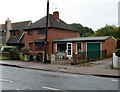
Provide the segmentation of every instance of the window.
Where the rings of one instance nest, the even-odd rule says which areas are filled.
[[[37,32],[38,35],[43,34],[45,34],[45,30],[43,29],[38,29]]]
[[[33,43],[29,43],[29,46],[30,50],[33,50]]]
[[[16,35],[19,35],[19,31],[16,31]]]
[[[58,43],[57,46],[57,52],[65,52],[67,48],[66,47],[66,43]]]
[[[35,50],[37,51],[41,50],[39,51],[44,51],[44,43],[35,43]]]
[[[11,36],[16,36],[16,32],[13,30],[10,32]]]
[[[4,37],[4,32],[2,31],[0,31],[0,37]]]
[[[28,35],[32,35],[33,31],[31,30],[29,30],[28,33]]]
[[[82,52],[82,47],[81,43],[77,43],[77,53]]]

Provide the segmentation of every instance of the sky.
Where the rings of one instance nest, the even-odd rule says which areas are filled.
[[[100,28],[105,26],[106,24],[110,25],[114,25],[118,26],[118,3],[120,0],[49,0],[50,4],[50,12],[48,13],[52,14],[54,10],[55,11],[59,11],[60,17],[62,20],[69,24],[74,23],[79,23],[83,25],[91,28],[95,31]],[[18,22],[23,21],[32,20],[32,22],[34,22],[40,19],[45,16],[46,16],[46,4],[47,0],[0,0],[0,12],[1,10],[0,17],[0,24],[4,24],[6,19],[9,18],[13,24],[13,22]]]

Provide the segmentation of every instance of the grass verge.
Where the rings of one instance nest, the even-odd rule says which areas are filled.
[[[10,60],[10,58],[8,57],[2,56],[1,58],[0,56],[0,60]]]

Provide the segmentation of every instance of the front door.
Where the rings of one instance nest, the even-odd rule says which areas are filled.
[[[67,43],[67,57],[72,57],[72,43]]]

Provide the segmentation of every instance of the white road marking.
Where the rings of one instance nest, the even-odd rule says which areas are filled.
[[[110,81],[118,82],[118,79],[113,79]]]
[[[16,90],[20,90],[18,87]]]
[[[63,74],[67,76],[78,77],[78,75],[68,74]]]
[[[60,89],[48,87],[43,86],[42,88],[52,90],[60,90]]]
[[[11,80],[1,79],[2,82],[14,82]]]
[[[46,73],[54,75],[53,74],[64,76],[67,76],[78,77],[78,75],[72,74],[65,74],[52,72],[48,72],[42,71],[42,73]],[[40,72],[41,72],[41,71],[40,70]]]

